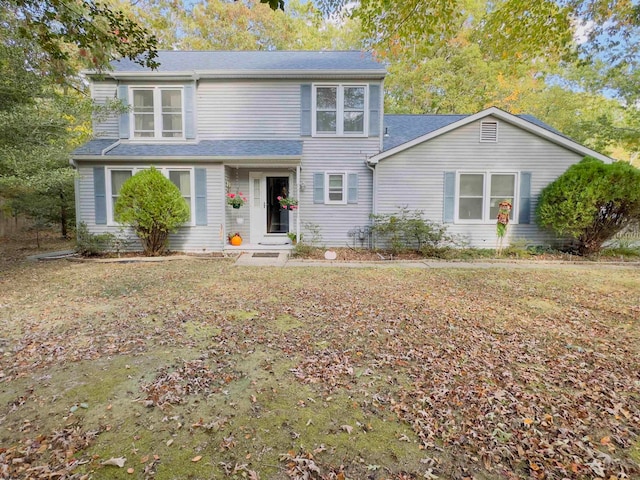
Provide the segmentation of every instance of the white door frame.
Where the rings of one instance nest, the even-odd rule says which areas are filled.
[[[267,177],[289,177],[289,191],[294,181],[294,176],[292,172],[288,171],[249,171],[249,190],[250,220],[250,244],[257,244],[265,242],[276,237],[285,237],[287,234],[271,234],[267,233],[267,208],[266,203]],[[289,212],[289,230],[291,230],[291,216],[292,212]]]

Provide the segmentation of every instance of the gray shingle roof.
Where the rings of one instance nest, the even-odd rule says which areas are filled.
[[[384,137],[383,144],[383,151],[389,150],[415,139],[432,132],[470,116],[471,115],[438,115],[425,114],[421,115],[384,115],[384,126],[389,135]],[[516,115],[520,118],[561,136],[568,138],[557,130],[533,116],[527,114],[525,115]]]
[[[389,134],[384,136],[383,145],[383,151],[389,150],[417,138],[427,134],[467,117],[469,115],[384,115],[384,131]]]
[[[243,71],[257,73],[264,71],[315,71],[322,70],[347,71],[358,70],[369,72],[385,72],[385,68],[373,58],[372,53],[356,51],[159,51],[157,61],[161,64],[157,71],[166,73],[192,71]],[[115,72],[142,72],[150,70],[128,59],[123,59],[112,63]]]
[[[274,157],[289,156],[298,157],[302,155],[302,141],[274,140],[209,140],[191,144],[154,144],[122,143],[113,148],[106,153],[105,158],[128,157],[218,157],[240,157],[244,158],[261,157]],[[80,147],[71,153],[73,157],[84,155],[100,155],[105,148],[116,143],[118,139],[95,139]]]

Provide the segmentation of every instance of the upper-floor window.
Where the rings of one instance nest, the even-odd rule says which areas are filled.
[[[132,101],[132,114],[133,138],[184,138],[183,94],[183,89],[172,87],[141,87],[131,89]]]
[[[473,172],[458,174],[457,189],[457,220],[463,222],[479,222],[486,223],[496,221],[500,202],[509,201],[514,208],[511,212],[509,220],[514,221],[515,209],[516,188],[518,175],[514,173]]]
[[[364,135],[366,131],[367,86],[363,85],[315,85],[314,90],[313,102],[314,110],[314,133],[318,135]]]

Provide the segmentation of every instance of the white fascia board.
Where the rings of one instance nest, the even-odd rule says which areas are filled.
[[[496,107],[491,107],[482,111],[445,126],[439,129],[400,145],[389,150],[373,156],[368,160],[369,164],[374,165],[386,158],[407,149],[419,144],[486,117],[491,116],[495,117],[501,120],[519,127],[524,130],[562,146],[576,153],[596,158],[606,163],[610,163],[614,161],[613,159],[597,152],[574,141],[550,131],[521,118],[504,111]]]
[[[278,155],[262,156],[248,156],[236,157],[212,155],[210,156],[117,156],[102,155],[74,155],[71,160],[80,161],[119,162],[153,161],[172,162],[180,161],[178,163],[197,162],[221,162],[233,164],[237,163],[241,164],[245,162],[254,162],[261,163],[275,160],[280,161],[289,161],[293,165],[297,164],[301,160],[301,156]]]
[[[205,70],[201,71],[180,71],[158,72],[150,71],[128,72],[124,71],[96,72],[84,72],[89,76],[96,76],[100,75],[117,80],[151,80],[155,79],[164,80],[198,80],[202,78],[211,79],[237,79],[241,78],[258,79],[300,79],[304,78],[321,79],[339,79],[346,78],[376,80],[383,80],[386,74],[386,70],[293,70],[289,71],[277,70],[262,70],[258,71],[236,70]]]

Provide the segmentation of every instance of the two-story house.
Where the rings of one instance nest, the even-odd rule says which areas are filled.
[[[370,214],[392,212],[400,206],[423,210],[431,220],[449,224],[453,232],[468,236],[472,244],[482,246],[495,237],[495,211],[500,200],[512,200],[514,235],[542,242],[547,237],[532,224],[531,214],[539,190],[587,154],[607,161],[611,160],[579,144],[531,117],[514,116],[493,107],[473,115],[383,115],[383,85],[386,69],[369,54],[360,52],[192,52],[166,51],[159,54],[160,69],[152,71],[127,60],[113,63],[113,70],[101,75],[89,75],[93,97],[99,104],[118,97],[128,108],[125,113],[94,121],[94,139],[72,153],[72,164],[77,168],[76,201],[78,222],[85,222],[91,232],[117,232],[120,226],[114,221],[113,208],[122,184],[140,169],[156,166],[179,188],[190,207],[191,220],[170,238],[170,249],[197,252],[221,251],[229,247],[226,235],[238,231],[245,240],[242,248],[283,246],[289,242],[287,232],[300,233],[303,222],[317,225],[324,244],[338,246],[352,243],[352,235],[370,224]],[[249,200],[237,210],[226,203],[226,194],[240,192]],[[299,200],[297,210],[282,209],[277,199],[280,195]]]

